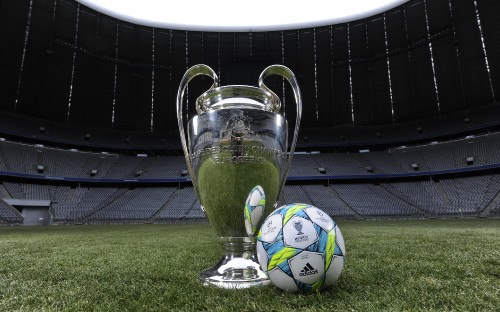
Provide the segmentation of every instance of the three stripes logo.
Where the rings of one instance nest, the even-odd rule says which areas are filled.
[[[318,270],[313,267],[310,263],[307,263],[301,271],[300,270],[299,276],[306,276],[316,274],[318,273]]]

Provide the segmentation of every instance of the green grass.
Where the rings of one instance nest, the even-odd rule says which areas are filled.
[[[271,286],[245,290],[228,290],[202,286],[198,280],[198,272],[218,261],[220,249],[209,226],[204,224],[170,225],[34,227],[0,228],[0,311],[272,311],[430,311],[456,310],[467,311],[500,311],[500,219],[477,220],[360,221],[339,221],[346,242],[347,256],[346,266],[336,288],[326,292],[303,295],[285,293]]]

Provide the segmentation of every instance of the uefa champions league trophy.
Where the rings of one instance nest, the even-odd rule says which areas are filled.
[[[244,288],[266,285],[269,281],[257,262],[254,233],[249,233],[245,224],[244,214],[245,202],[251,191],[259,186],[265,195],[265,206],[253,229],[259,229],[262,222],[275,208],[288,173],[298,134],[302,110],[301,96],[297,81],[290,69],[281,65],[273,65],[266,68],[260,75],[257,87],[242,85],[219,86],[218,77],[210,67],[202,64],[194,66],[187,70],[181,81],[176,99],[178,123],[182,145],[189,173],[197,196],[202,208],[224,249],[224,256],[215,266],[200,273],[200,278],[203,284],[227,288]],[[296,122],[290,151],[288,151],[288,129],[287,120],[279,113],[281,106],[280,100],[264,83],[264,79],[271,75],[278,75],[286,79],[293,89],[296,105]],[[187,134],[184,127],[183,108],[184,92],[189,82],[198,75],[210,76],[214,81],[213,85],[196,100],[197,115],[190,119],[187,125]]]

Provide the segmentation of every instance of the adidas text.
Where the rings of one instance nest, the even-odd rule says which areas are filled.
[[[318,270],[312,270],[314,271],[302,272],[302,270],[299,274],[299,276],[306,276],[316,274],[318,273]]]

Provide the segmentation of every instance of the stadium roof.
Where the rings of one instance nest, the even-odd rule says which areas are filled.
[[[201,31],[233,31],[237,32],[254,31],[269,31],[305,28],[329,25],[360,19],[380,13],[404,3],[409,0],[312,0],[306,1],[293,0],[283,1],[255,0],[247,2],[230,0],[180,0],[176,1],[154,0],[76,0],[81,3],[96,10],[119,19],[143,25],[162,28]]]

